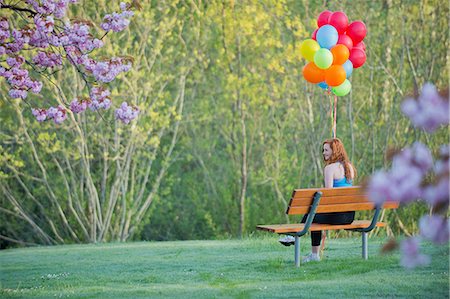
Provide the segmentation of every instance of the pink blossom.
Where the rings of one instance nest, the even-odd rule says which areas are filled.
[[[29,45],[35,47],[42,48],[46,48],[50,46],[49,41],[50,41],[48,37],[45,33],[38,30],[35,30],[31,36],[30,35]]]
[[[425,238],[437,244],[444,244],[448,243],[449,239],[449,226],[448,219],[438,215],[434,215],[428,216],[428,215],[422,217],[419,223],[420,231],[421,235]]]
[[[427,203],[432,206],[435,206],[441,203],[445,203],[449,201],[450,194],[449,193],[450,186],[449,185],[449,178],[447,175],[446,177],[442,177],[438,182],[437,184],[433,185],[428,185],[424,187],[422,196]]]
[[[7,64],[12,67],[17,67],[22,65],[25,61],[25,60],[23,56],[11,56],[13,57],[8,57],[6,60]]]
[[[43,85],[42,82],[36,81],[28,81],[31,83],[27,86],[30,88],[31,88],[32,92],[36,94],[40,93],[41,90]]]
[[[3,43],[6,39],[10,38],[9,24],[7,19],[5,18],[1,18],[0,21],[0,42]]]
[[[53,119],[54,119],[55,124],[61,124],[67,117],[66,110],[62,105],[58,106],[58,111],[54,117]]]
[[[75,3],[78,1],[76,0],[41,0],[40,3],[38,1],[34,0],[26,0],[27,3],[31,5],[32,5],[33,9],[40,14],[48,15],[49,14],[54,14],[56,18],[60,18],[64,17],[67,8],[67,4],[70,3]]]
[[[392,168],[388,171],[381,171],[376,173],[369,181],[368,190],[369,198],[376,203],[379,204],[389,199],[395,201],[404,203],[413,201],[419,198],[422,194],[422,182],[426,174],[431,168],[433,164],[431,153],[427,147],[417,141],[412,147],[403,150],[393,158]]]
[[[47,109],[47,117],[50,119],[54,118],[58,111],[58,109],[54,107],[51,107]]]
[[[450,156],[450,144],[445,144],[447,145],[442,145],[440,148],[439,158],[436,162],[434,166],[434,170],[437,176],[449,176],[450,168],[449,160]]]
[[[414,126],[421,128],[430,133],[434,131],[443,125],[449,124],[449,101],[440,96],[435,86],[427,82],[423,87],[420,95],[417,100],[412,98],[406,99],[402,104],[402,112],[409,117]]]
[[[382,204],[386,201],[391,198],[390,192],[392,184],[391,185],[390,176],[388,172],[380,170],[373,174],[369,182],[367,191],[371,201],[378,205]]]
[[[109,90],[99,87],[93,87],[90,94],[91,98],[91,102],[89,104],[89,108],[93,111],[95,111],[99,109],[105,109],[105,110],[110,108],[111,102],[110,97],[109,99],[110,94]]]
[[[33,116],[35,116],[38,122],[43,122],[47,117],[47,113],[46,109],[36,109],[32,108],[32,112]]]
[[[139,113],[139,111],[138,107],[134,106],[129,106],[126,101],[121,104],[121,107],[115,110],[115,118],[119,120],[126,124],[130,123],[129,122],[137,117]]]
[[[66,110],[64,106],[60,105],[57,108],[53,107],[48,108],[47,111],[47,118],[49,119],[53,119],[55,124],[61,124],[67,117]]]
[[[37,30],[41,32],[41,33],[48,34],[52,32],[54,28],[54,20],[53,16],[47,16],[45,19],[40,16],[42,15],[36,15],[34,19],[34,20]]]
[[[0,66],[0,76],[4,77],[9,87],[8,93],[10,97],[25,99],[30,91],[34,93],[40,93],[43,86],[42,82],[31,78],[29,72],[29,65],[44,68],[53,68],[63,66],[63,59],[67,59],[76,66],[78,71],[93,77],[97,82],[112,82],[120,73],[128,71],[131,67],[130,59],[114,58],[98,61],[89,56],[93,50],[103,47],[104,42],[100,39],[94,37],[87,22],[77,21],[72,23],[68,19],[58,20],[64,17],[68,4],[77,2],[77,0],[24,0],[25,4],[37,14],[24,14],[25,22],[10,22],[6,17],[0,17],[0,56],[7,55],[4,59],[4,65]],[[91,99],[77,100],[72,101],[70,108],[74,113],[80,113],[88,107],[92,110],[107,109],[111,106],[110,92],[104,88],[92,88],[90,95]],[[103,27],[108,26],[107,30],[120,31],[127,27],[134,13],[130,9],[132,5],[121,2],[120,6],[121,12],[105,16]],[[60,106],[46,109],[34,109],[33,114],[39,122],[50,119],[59,124],[67,118],[67,112],[64,106]],[[129,121],[137,116],[137,108],[131,108],[131,114],[126,111],[122,119]],[[34,55],[30,61],[25,61],[24,57],[19,54],[24,50]],[[18,24],[24,24],[24,28],[14,27]],[[63,23],[65,25],[56,26]]]
[[[53,53],[41,52],[40,50],[37,55],[33,57],[33,61],[37,66],[53,68],[59,65],[62,65],[62,59],[61,55]]]
[[[103,46],[103,42],[101,40],[93,38],[90,33],[90,29],[88,25],[80,22],[72,24],[68,23],[65,25],[65,29],[64,34],[59,35],[59,40],[54,38],[52,40],[52,44],[56,45],[71,46],[70,48],[65,49],[73,54],[81,51],[80,55],[86,53]]]
[[[13,89],[9,90],[9,96],[12,98],[20,98],[25,99],[27,96],[27,91],[23,90],[16,89]]]
[[[429,256],[422,254],[420,254],[419,249],[419,239],[415,237],[411,237],[401,242],[400,247],[402,254],[400,263],[403,266],[410,269],[420,266],[428,265],[430,262]]]
[[[121,72],[128,72],[131,68],[131,63],[127,63],[124,59],[120,58],[113,58],[109,61],[97,62],[91,59],[83,59],[84,65],[87,71],[91,71],[96,80],[106,83],[110,82],[116,78]]]
[[[75,113],[79,113],[84,111],[87,109],[88,105],[91,102],[87,99],[88,100],[83,100],[75,98],[71,103],[70,106],[70,110]]]
[[[115,32],[119,32],[123,30],[128,26],[130,22],[127,18],[128,18],[132,17],[134,13],[132,11],[128,10],[128,6],[125,2],[120,2],[120,7],[122,11],[121,13],[117,13],[115,12],[111,14],[106,15],[104,18],[104,22],[100,25],[102,29],[106,31],[110,31],[111,30]]]

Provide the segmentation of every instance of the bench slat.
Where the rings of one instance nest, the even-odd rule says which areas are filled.
[[[312,198],[314,194],[318,191],[322,191],[322,197],[334,196],[345,195],[363,195],[366,193],[365,192],[361,186],[354,186],[350,187],[328,188],[322,188],[300,189],[296,189],[293,191],[292,198],[301,198],[310,197]]]
[[[352,223],[343,225],[329,224],[317,224],[315,223],[311,224],[309,231],[333,230],[346,229],[365,228],[370,225],[371,221],[365,220],[357,220]],[[267,225],[258,225],[257,229],[271,232],[276,233],[295,233],[303,230],[305,224],[301,223],[296,223],[292,224]],[[378,222],[376,226],[378,227],[382,227],[386,226],[386,223],[382,222]]]
[[[336,204],[355,203],[361,203],[370,202],[367,197],[366,195],[346,195],[342,196],[327,197],[323,198],[323,196],[320,201],[320,205]],[[312,197],[307,197],[309,198],[295,198],[291,200],[290,205],[292,207],[307,206],[311,206],[311,205],[313,201]]]
[[[370,202],[365,203],[361,203],[343,204],[336,204],[324,205],[320,204],[317,208],[316,213],[342,212],[354,211],[365,210],[371,210],[375,208],[374,204]],[[287,215],[305,214],[309,212],[310,208],[309,206],[305,206],[301,207],[288,207]],[[384,209],[398,208],[399,204],[396,202],[386,202],[383,206]]]

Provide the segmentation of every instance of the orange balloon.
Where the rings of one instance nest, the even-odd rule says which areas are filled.
[[[315,62],[311,62],[307,64],[306,64],[303,69],[303,75],[305,79],[306,80],[311,83],[319,83],[324,81],[325,79],[325,71],[323,70],[318,68],[314,63]],[[345,78],[345,69],[344,71],[344,80]]]
[[[346,73],[344,67],[341,65],[332,65],[331,67],[326,70],[325,71],[325,82],[330,86],[338,86],[342,84],[345,81],[346,77]]]
[[[333,65],[341,65],[345,63],[348,60],[350,53],[348,49],[345,45],[341,44],[338,44],[333,47],[330,50],[333,56]]]

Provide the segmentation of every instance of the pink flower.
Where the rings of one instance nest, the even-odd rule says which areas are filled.
[[[64,106],[60,105],[57,108],[53,107],[48,108],[47,111],[47,118],[49,119],[53,119],[55,124],[61,124],[67,117],[66,110]]]
[[[50,119],[54,118],[56,115],[58,111],[58,109],[54,107],[51,107],[47,109],[47,117]]]
[[[140,111],[139,110],[136,106],[129,106],[126,101],[121,104],[121,107],[115,110],[115,118],[119,120],[126,124],[130,123],[131,121],[137,117]]]
[[[35,116],[38,122],[43,122],[47,117],[47,113],[46,109],[36,109],[32,108],[32,112],[33,116]]]
[[[1,18],[0,21],[0,43],[3,43],[6,39],[10,38],[9,24],[7,19],[5,18]]]
[[[91,102],[89,104],[89,108],[93,111],[95,111],[99,109],[105,109],[105,110],[110,108],[111,102],[110,97],[109,99],[110,94],[109,90],[99,87],[93,87],[90,94],[91,98]]]
[[[424,177],[431,168],[433,164],[431,153],[427,147],[417,141],[411,148],[406,148],[393,158],[392,168],[388,171],[377,172],[369,181],[368,192],[369,198],[376,203],[379,204],[387,200],[392,200],[405,203],[413,201],[419,198],[422,194],[422,182]]]
[[[441,178],[436,185],[427,185],[423,190],[423,197],[427,203],[428,202],[431,206],[435,206],[441,203],[445,203],[449,201],[450,194],[449,193],[449,177],[447,176]]]
[[[9,96],[12,98],[20,98],[25,99],[27,96],[27,91],[23,90],[15,89],[11,89],[9,92]]]
[[[128,10],[128,6],[125,2],[120,2],[120,7],[122,11],[121,13],[117,13],[115,12],[111,14],[106,15],[104,18],[104,22],[100,25],[102,29],[106,31],[110,31],[111,30],[115,32],[119,32],[123,30],[128,26],[130,22],[127,18],[131,18],[134,14],[132,11]]]
[[[37,66],[42,67],[46,67],[53,68],[57,66],[62,65],[62,56],[59,54],[43,52],[39,51],[37,55],[33,57],[33,61]]]
[[[410,98],[406,99],[402,104],[402,110],[405,115],[409,117],[414,126],[421,128],[428,132],[433,132],[441,126],[444,125],[449,124],[449,101],[440,96],[435,86],[427,82],[423,87],[420,95],[417,100]]]
[[[367,189],[370,200],[378,205],[383,204],[387,200],[391,198],[390,191],[391,187],[391,183],[389,174],[385,171],[377,171],[371,178],[369,182],[368,189]]]
[[[37,14],[34,19],[37,30],[38,30],[44,34],[47,34],[52,32],[54,28],[54,20],[53,16],[47,16],[45,19],[41,17],[41,15]]]
[[[414,237],[401,241],[400,248],[402,254],[400,263],[403,266],[410,269],[420,266],[428,265],[430,262],[429,256],[422,254],[420,254],[419,249],[419,239]]]
[[[444,244],[448,243],[449,239],[449,226],[448,219],[437,215],[432,215],[430,216],[423,216],[420,221],[419,226],[421,235],[425,238],[437,244]]]
[[[85,111],[87,108],[90,101],[88,100],[80,100],[76,98],[71,102],[70,106],[70,110],[75,113],[79,113]]]
[[[16,56],[12,57],[8,57],[6,60],[7,64],[12,67],[17,67],[22,65],[25,61],[24,57],[22,56]]]

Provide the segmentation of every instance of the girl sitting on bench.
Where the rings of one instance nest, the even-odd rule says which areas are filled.
[[[356,170],[349,160],[343,144],[341,140],[337,138],[325,140],[323,143],[322,150],[323,158],[325,163],[324,174],[324,178],[325,188],[347,187],[352,186],[352,182],[356,175]],[[352,212],[324,213],[320,213],[316,214],[313,220],[313,223],[327,224],[349,224],[353,222],[355,214],[353,210]],[[311,231],[312,250],[310,254],[303,258],[304,263],[312,261],[320,261],[319,249],[322,238],[322,231]],[[295,241],[294,237],[290,236],[287,236],[279,240],[284,245],[293,245]],[[305,223],[308,215],[306,213],[301,222]]]

